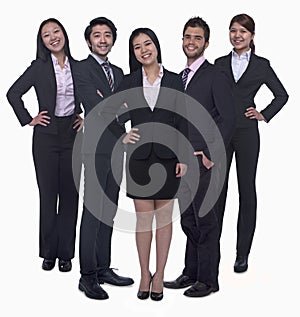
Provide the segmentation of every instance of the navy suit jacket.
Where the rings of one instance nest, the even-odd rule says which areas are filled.
[[[51,116],[50,123],[46,126],[37,125],[33,128],[37,131],[52,134],[57,134],[57,124],[55,114],[57,87],[53,64],[51,58],[48,58],[46,62],[40,59],[34,60],[21,76],[17,79],[9,89],[7,93],[7,98],[13,109],[19,121],[22,126],[26,125],[31,122],[33,118],[25,106],[22,97],[31,87],[34,87],[38,101],[39,111],[48,111],[47,115]],[[71,68],[74,86],[75,103],[74,120],[75,120],[77,114],[81,113],[80,102],[76,95],[76,89],[74,79],[73,70],[77,62],[77,61],[69,59]],[[73,120],[70,126],[70,131],[75,131],[72,127]]]
[[[241,128],[245,127],[249,127],[257,125],[257,120],[251,120],[244,115],[247,108],[252,107],[256,108],[254,99],[260,87],[264,84],[268,87],[274,96],[274,97],[270,104],[265,107],[261,112],[267,122],[269,122],[280,110],[288,100],[288,95],[285,89],[272,68],[269,61],[252,53],[250,57],[249,63],[247,68],[239,80],[235,82],[232,71],[231,62],[232,54],[231,52],[227,55],[219,58],[215,60],[215,64],[226,73],[230,81],[233,90],[234,100],[237,122],[237,127]]]

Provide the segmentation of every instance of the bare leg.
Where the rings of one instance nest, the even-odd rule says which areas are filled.
[[[167,261],[172,234],[172,213],[174,204],[174,200],[156,200],[155,203],[156,232],[156,270],[155,274],[153,278],[152,287],[152,292],[160,293],[163,289],[163,282],[165,266]]]
[[[152,226],[154,214],[154,200],[141,200],[135,199],[134,202],[136,213],[137,220],[136,225],[136,242],[139,259],[141,271],[141,280],[139,288],[140,291],[149,291],[150,278],[149,267],[150,254],[152,238]]]

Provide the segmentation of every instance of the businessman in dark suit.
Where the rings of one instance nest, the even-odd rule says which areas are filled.
[[[84,292],[87,297],[94,299],[107,299],[108,295],[100,285],[102,283],[107,283],[119,286],[125,286],[134,283],[131,278],[119,276],[110,268],[111,256],[111,240],[113,228],[113,220],[116,213],[119,194],[119,186],[122,178],[123,158],[124,151],[122,146],[118,146],[114,156],[112,158],[112,150],[118,139],[108,130],[103,127],[104,123],[98,114],[97,105],[112,94],[123,78],[123,73],[122,69],[108,62],[107,56],[115,42],[117,34],[115,24],[104,16],[92,20],[85,30],[85,38],[91,52],[88,58],[79,62],[75,70],[75,79],[77,84],[79,97],[83,104],[85,112],[85,125],[83,145],[84,175],[84,203],[80,229],[80,269],[81,277],[79,283],[79,289]],[[114,168],[114,176],[111,169]]]
[[[220,175],[226,170],[225,149],[231,138],[235,125],[235,116],[231,89],[226,76],[204,58],[204,51],[208,47],[210,31],[206,22],[198,17],[190,19],[184,26],[183,35],[183,50],[187,58],[186,69],[182,73],[186,94],[198,102],[199,110],[191,109],[190,118],[191,122],[194,117],[201,117],[204,108],[208,113],[214,124],[207,124],[206,119],[189,125],[189,139],[194,149],[194,153],[197,157],[200,171],[200,178],[199,185],[194,197],[192,195],[195,171],[188,170],[186,185],[179,197],[179,205],[181,213],[181,226],[187,238],[185,257],[185,266],[183,272],[176,280],[164,283],[165,287],[176,289],[192,286],[183,293],[189,297],[202,297],[219,290],[218,271],[220,257],[218,216],[218,204],[216,203],[222,184]],[[202,210],[204,205],[210,206],[208,210]],[[187,109],[191,108],[187,101]],[[208,191],[211,186],[212,192]]]

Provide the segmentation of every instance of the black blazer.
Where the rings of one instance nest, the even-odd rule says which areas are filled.
[[[119,113],[119,123],[124,124],[127,120],[131,120],[131,126],[139,128],[138,134],[141,136],[140,143],[132,144],[128,144],[127,151],[133,153],[132,157],[135,159],[147,159],[153,150],[158,157],[165,159],[176,158],[176,154],[180,154],[178,158],[182,163],[187,161],[187,151],[185,142],[181,142],[178,133],[187,137],[187,124],[184,118],[186,114],[182,81],[178,74],[171,72],[164,68],[164,72],[158,97],[153,112],[150,108],[144,96],[143,87],[142,68],[130,74],[126,75],[118,89],[118,92],[123,92],[115,96],[119,103],[113,103],[117,106],[113,113]],[[119,106],[125,104],[129,108],[124,108],[125,116],[119,112]],[[120,137],[124,133],[124,129],[116,129],[114,133]],[[112,110],[114,108],[105,106],[102,114],[108,113],[108,109]],[[147,143],[141,145],[141,141],[147,139]]]
[[[50,57],[45,61],[38,59],[34,60],[31,64],[25,71],[14,83],[9,89],[7,93],[7,98],[13,109],[19,121],[22,126],[26,125],[31,122],[33,118],[25,106],[22,97],[31,87],[34,87],[39,105],[39,112],[47,110],[50,117],[50,123],[46,126],[37,125],[33,128],[37,131],[52,134],[57,134],[57,123],[55,114],[57,87],[53,64]],[[76,98],[76,88],[74,83],[75,106],[74,119],[75,120],[76,115],[82,112],[78,98]],[[72,72],[73,82],[74,84],[73,68],[77,61],[69,59]],[[73,121],[71,120],[70,131],[73,131],[72,125]]]
[[[235,82],[231,67],[232,51],[227,55],[219,58],[215,60],[215,64],[227,74],[233,88],[234,102],[237,121],[237,127],[249,127],[257,125],[257,120],[251,120],[244,115],[247,107],[256,107],[254,99],[260,87],[264,84],[268,87],[275,97],[268,106],[264,108],[261,112],[267,122],[269,122],[284,105],[288,99],[288,95],[285,89],[272,68],[269,61],[252,53],[249,62],[248,67],[239,80]]]
[[[82,102],[85,113],[84,127],[83,150],[84,153],[94,153],[110,155],[113,147],[117,139],[106,127],[106,123],[100,118],[98,109],[101,103],[102,102],[113,94],[110,88],[105,74],[102,67],[91,54],[87,58],[77,63],[74,69],[74,77],[76,85],[76,90],[78,97]],[[113,73],[115,90],[123,79],[123,73],[122,69],[110,63]]]
[[[199,151],[203,151],[208,158],[212,158],[208,149],[209,148],[215,152],[217,157],[222,154],[219,150],[219,144],[218,139],[216,136],[216,126],[220,132],[226,147],[228,145],[232,137],[235,127],[235,113],[233,105],[233,98],[230,85],[226,75],[215,66],[205,60],[193,76],[188,84],[186,88],[186,94],[193,98],[206,109],[213,120],[214,126],[202,121],[200,125],[204,125],[205,135],[199,133],[199,129],[201,132],[202,126],[196,127],[189,125],[190,140],[195,150]],[[201,112],[197,113],[193,113],[189,116],[200,116]]]

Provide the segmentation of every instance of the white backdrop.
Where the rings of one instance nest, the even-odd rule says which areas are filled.
[[[174,314],[225,315],[246,317],[257,314],[299,316],[298,294],[299,278],[299,240],[298,235],[299,207],[296,203],[296,198],[299,193],[299,149],[296,129],[300,112],[298,105],[300,99],[295,70],[298,66],[297,55],[299,47],[297,15],[294,1],[275,2],[253,0],[249,2],[190,1],[123,1],[119,0],[104,2],[92,0],[80,3],[54,0],[47,2],[28,0],[7,2],[0,14],[0,24],[2,33],[0,94],[1,140],[1,216],[0,227],[1,259],[0,265],[1,279],[1,316],[82,316],[110,314],[114,317],[117,313],[127,316],[161,316]],[[31,152],[32,127],[21,128],[5,96],[9,87],[35,57],[37,30],[42,20],[51,17],[59,19],[68,32],[72,54],[77,59],[85,58],[89,52],[83,36],[84,29],[90,20],[98,16],[105,16],[113,20],[118,29],[118,38],[109,56],[111,61],[128,72],[128,38],[134,28],[143,26],[153,28],[161,42],[163,65],[170,70],[178,72],[184,67],[185,57],[181,48],[182,26],[192,16],[199,15],[207,21],[211,29],[210,45],[205,54],[210,61],[229,52],[231,48],[228,38],[228,27],[230,19],[238,13],[247,13],[253,17],[256,23],[256,53],[269,59],[274,69],[288,91],[290,98],[283,110],[268,124],[260,123],[261,139],[261,149],[257,179],[258,201],[258,214],[257,227],[247,273],[238,275],[232,272],[235,255],[236,225],[238,199],[234,164],[232,170],[221,244],[220,291],[208,297],[192,299],[182,295],[182,290],[164,290],[165,296],[162,302],[140,301],[136,297],[139,281],[139,269],[134,234],[117,230],[113,234],[112,267],[117,267],[119,274],[132,276],[136,282],[133,286],[124,288],[104,285],[111,299],[104,301],[94,301],[87,298],[78,290],[79,269],[78,258],[78,243],[71,273],[60,273],[57,268],[47,273],[41,269],[41,260],[38,256],[38,194]],[[169,258],[166,269],[166,279],[173,279],[179,275],[183,267],[185,240],[178,220],[176,220]],[[272,97],[267,89],[263,87],[257,98],[258,109],[265,107]],[[33,115],[38,111],[33,89],[23,98]],[[132,208],[131,202],[122,191],[120,205]],[[81,213],[80,205],[78,223],[79,228]],[[153,260],[150,269],[154,271]],[[152,261],[155,254],[153,247]]]

